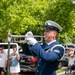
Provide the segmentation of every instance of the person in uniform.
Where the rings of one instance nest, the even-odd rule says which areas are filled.
[[[64,54],[64,47],[56,40],[59,32],[62,31],[62,27],[60,25],[53,21],[49,20],[48,19],[45,23],[44,34],[45,43],[41,46],[34,37],[32,32],[30,31],[25,34],[25,40],[29,46],[29,50],[33,53],[37,55],[39,59],[38,60],[37,68],[36,73],[36,75],[56,75],[56,70],[58,67],[59,61],[62,57]]]

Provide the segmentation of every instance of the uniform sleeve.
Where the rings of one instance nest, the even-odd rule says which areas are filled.
[[[32,50],[37,56],[46,61],[51,61],[49,62],[54,61],[61,59],[62,55],[63,57],[64,52],[64,48],[62,46],[58,46],[54,48],[54,49],[49,51],[49,52],[44,51],[44,50],[38,43],[36,44],[29,49]]]

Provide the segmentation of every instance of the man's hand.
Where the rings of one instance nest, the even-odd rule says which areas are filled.
[[[37,44],[37,41],[34,37],[32,32],[30,31],[26,33],[25,36],[25,42],[26,40],[27,44],[34,45],[36,42]]]
[[[37,40],[35,38],[29,37],[30,38],[26,38],[26,40],[27,44],[33,45],[37,43]]]

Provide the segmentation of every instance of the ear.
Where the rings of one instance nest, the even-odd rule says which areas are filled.
[[[54,30],[53,34],[54,32],[54,36],[56,36],[56,32]]]
[[[58,33],[57,31],[54,31],[54,32],[55,37]]]

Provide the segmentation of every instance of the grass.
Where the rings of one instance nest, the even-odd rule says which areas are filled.
[[[60,73],[65,72],[66,68],[61,68],[63,69],[59,69],[55,72],[57,73]],[[75,75],[75,71],[74,74],[72,75]]]
[[[55,72],[59,73],[63,72],[67,69],[64,68],[63,69],[59,69]]]

